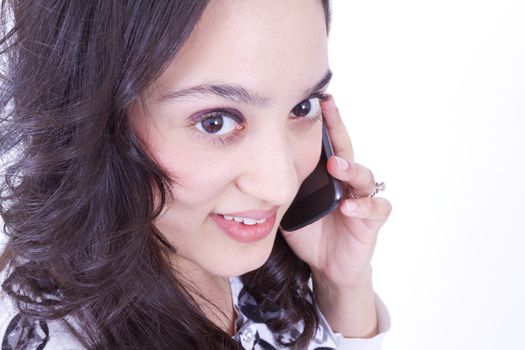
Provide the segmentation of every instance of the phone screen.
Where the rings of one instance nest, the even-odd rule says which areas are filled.
[[[310,176],[307,177],[303,182],[295,198],[296,202],[304,198],[322,188],[329,185],[330,181],[329,176],[325,169],[326,165],[326,160],[322,151],[321,155],[320,160]]]

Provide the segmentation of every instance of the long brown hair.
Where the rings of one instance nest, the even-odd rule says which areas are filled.
[[[169,265],[167,255],[177,252],[152,225],[169,198],[170,180],[147,154],[129,124],[126,109],[166,68],[188,37],[208,4],[203,0],[123,1],[89,0],[84,1],[2,0],[0,26],[0,101],[0,154],[4,175],[0,181],[0,211],[8,241],[0,261],[0,269],[10,271],[2,287],[15,300],[22,316],[35,319],[63,319],[73,335],[88,349],[241,349],[231,337],[209,321],[184,287],[183,276],[178,276]],[[263,310],[281,309],[281,313],[265,321],[275,334],[285,332],[292,323],[304,322],[304,332],[287,346],[303,349],[313,336],[318,323],[312,294],[307,284],[310,273],[307,265],[295,256],[279,233],[271,255],[261,268],[241,276],[246,289],[259,303]],[[330,20],[329,1],[322,0],[328,32]]]

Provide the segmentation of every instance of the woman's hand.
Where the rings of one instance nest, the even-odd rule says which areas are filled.
[[[327,163],[328,172],[343,183],[343,196],[339,208],[313,224],[292,232],[281,229],[282,234],[295,253],[311,267],[316,297],[325,316],[332,314],[334,310],[326,310],[336,303],[336,295],[343,304],[349,305],[353,302],[345,299],[357,296],[361,297],[365,294],[373,294],[371,286],[371,261],[379,230],[386,221],[391,211],[391,203],[384,198],[367,196],[375,189],[375,180],[371,171],[354,160],[352,144],[334,101],[330,99],[322,103],[323,113],[334,151],[335,156],[330,158]],[[350,189],[357,199],[350,199],[347,194]],[[351,331],[343,332],[340,328],[341,333],[354,333]],[[369,302],[374,295],[368,295]],[[328,297],[332,300],[321,300]],[[324,303],[325,311],[322,307]],[[345,310],[351,312],[355,310]]]

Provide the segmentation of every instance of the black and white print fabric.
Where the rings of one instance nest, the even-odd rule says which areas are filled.
[[[2,350],[15,350],[15,345],[18,346],[16,349],[22,348],[25,350],[40,350],[44,349],[49,340],[49,331],[47,323],[44,321],[37,321],[25,318],[18,314],[10,322],[5,332],[2,342]]]
[[[253,297],[243,288],[242,283],[239,278],[233,278],[230,280],[232,288],[232,295],[234,303],[238,316],[236,322],[236,334],[234,337],[242,346],[245,350],[275,350],[280,349],[277,340],[281,340],[285,343],[297,338],[301,333],[304,327],[301,323],[291,327],[287,333],[280,336],[280,339],[275,339],[274,335],[269,329],[266,324],[267,320],[274,318],[280,313],[279,309],[268,311],[264,313],[257,310],[257,303]],[[334,340],[330,337],[330,333],[325,322],[321,322],[314,338],[306,350],[337,350]]]

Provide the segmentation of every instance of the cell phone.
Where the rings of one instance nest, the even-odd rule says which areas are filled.
[[[342,185],[340,181],[332,177],[328,172],[326,168],[326,164],[329,157],[333,155],[333,150],[328,132],[323,121],[322,132],[322,147],[320,159],[315,169],[302,183],[295,198],[280,223],[281,227],[288,231],[293,231],[306,226],[318,220],[337,208],[342,197]]]

